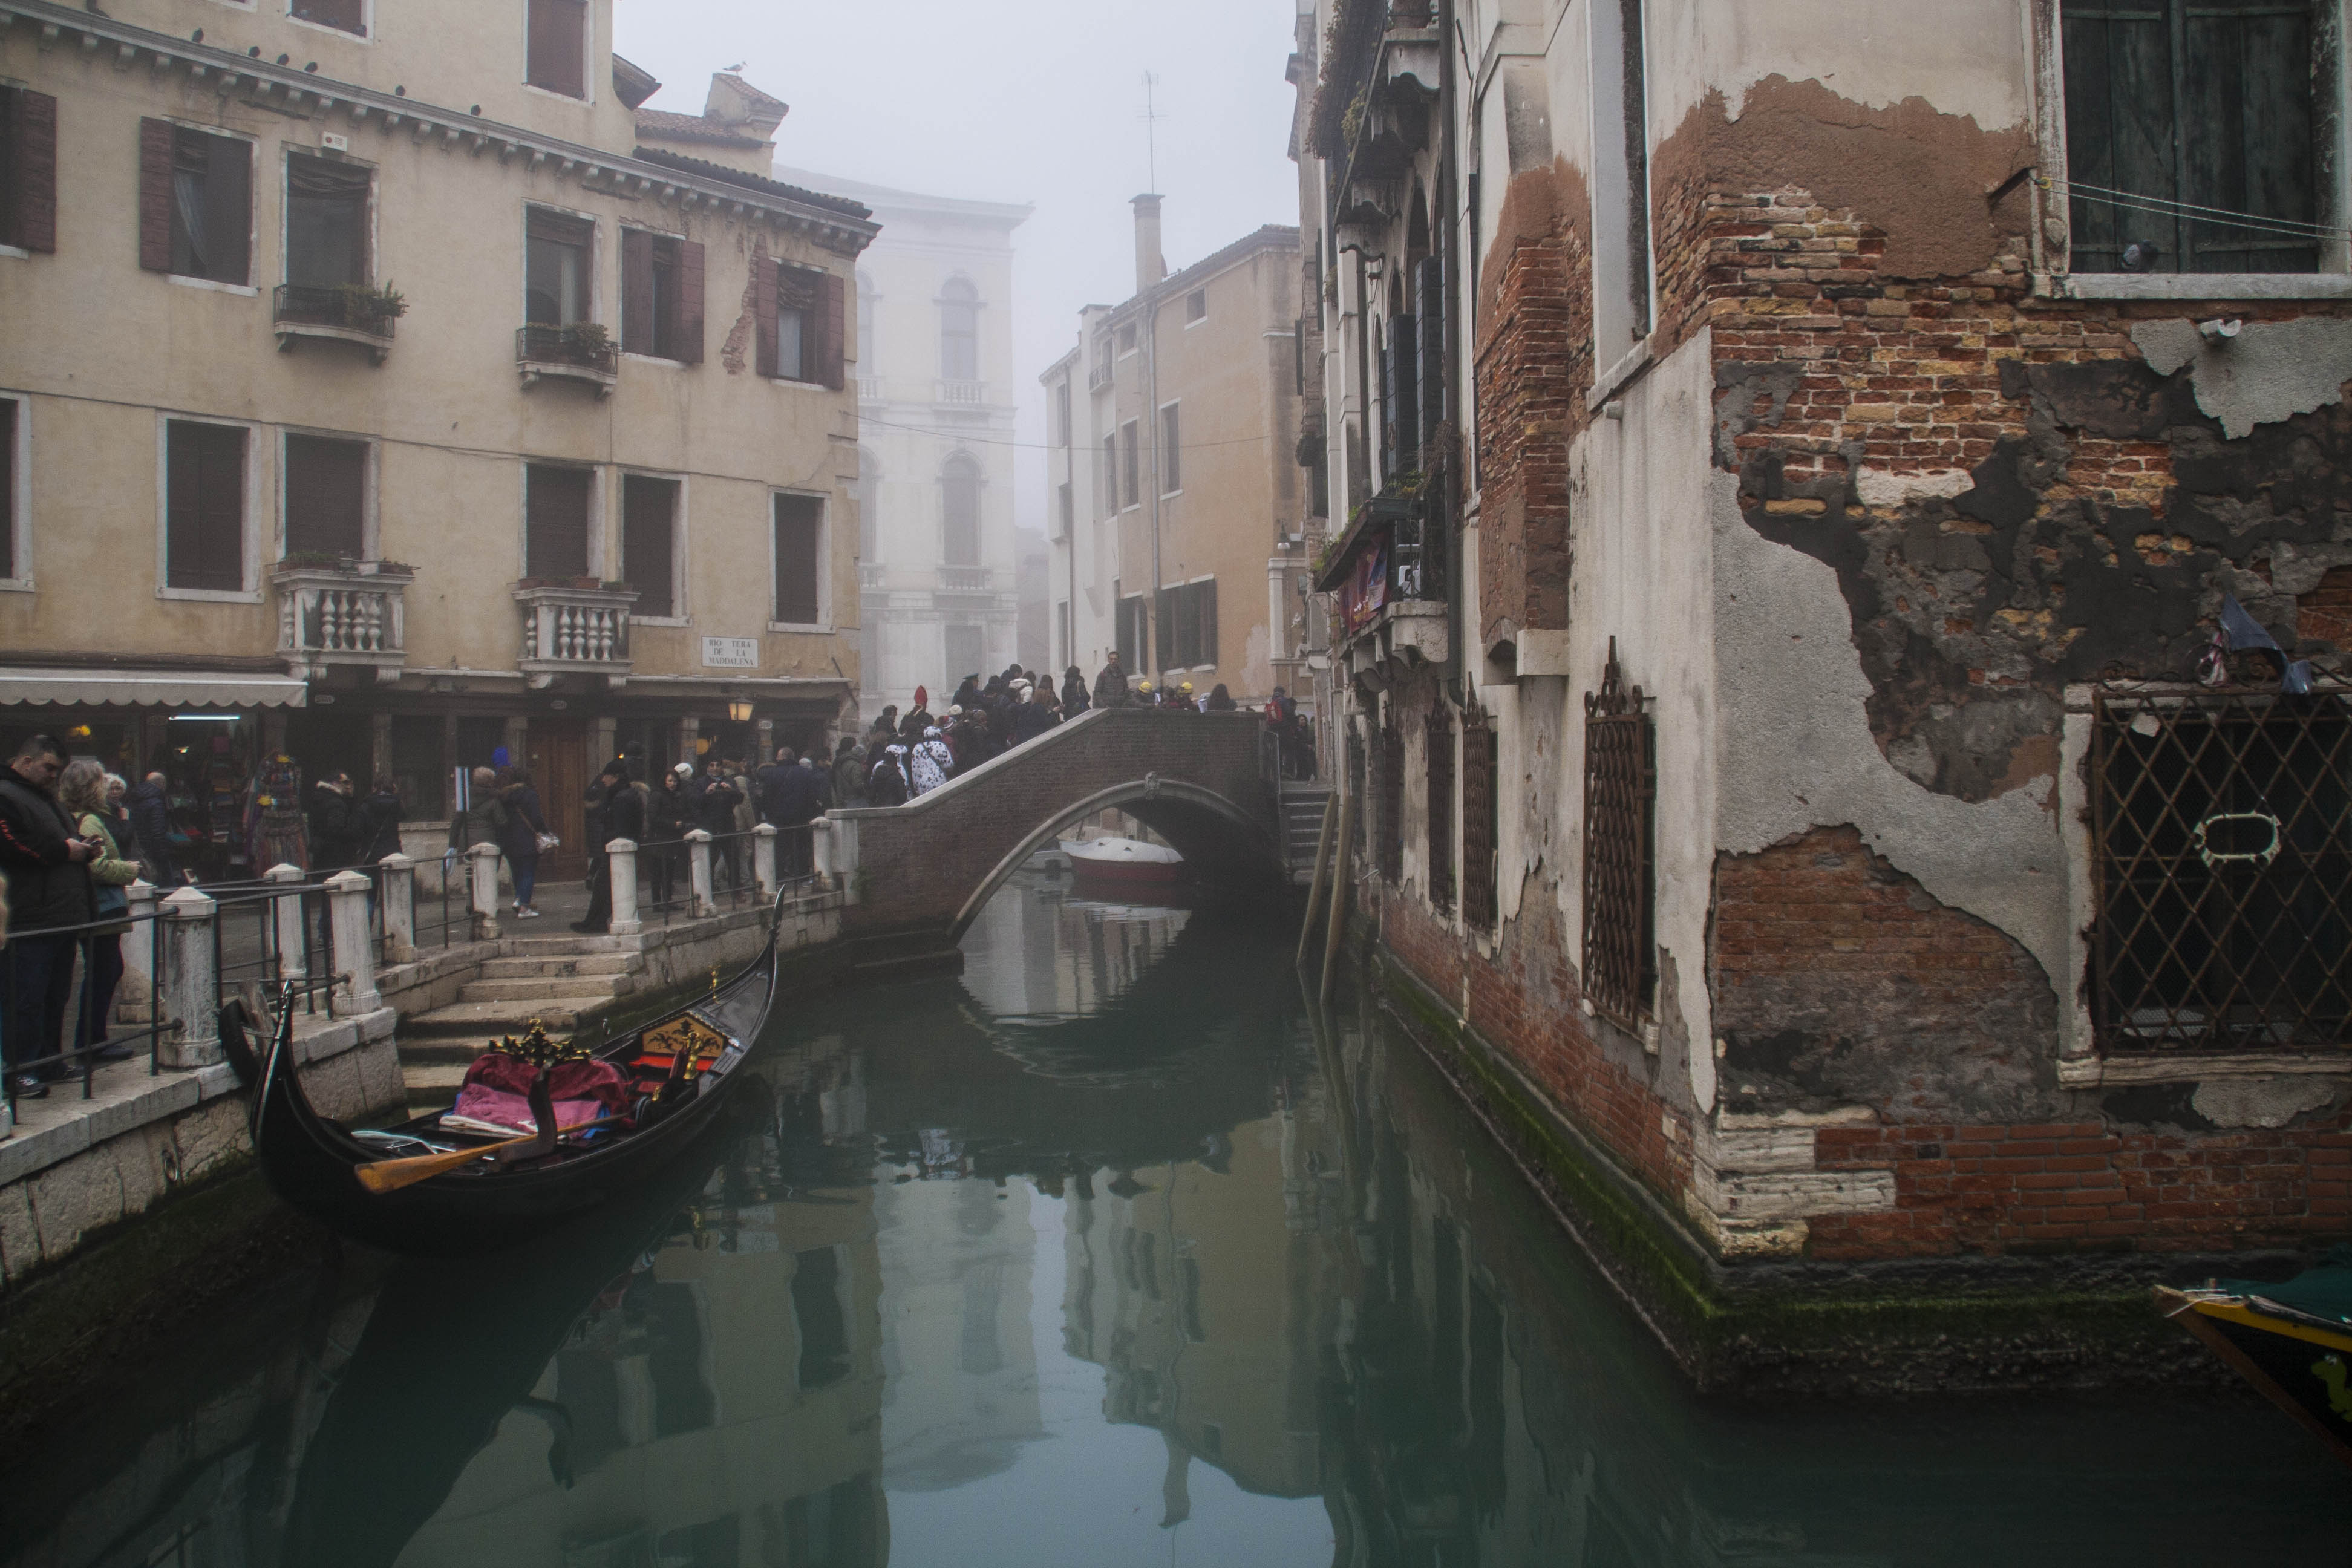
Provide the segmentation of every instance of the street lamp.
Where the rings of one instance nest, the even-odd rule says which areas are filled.
[[[734,699],[730,700],[728,710],[730,720],[737,723],[750,722],[753,714],[753,703],[748,699]]]

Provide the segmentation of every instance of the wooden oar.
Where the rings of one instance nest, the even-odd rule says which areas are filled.
[[[437,1175],[464,1167],[476,1160],[538,1141],[539,1134],[535,1133],[446,1153],[373,1162],[353,1167],[359,1182],[369,1191],[379,1194],[394,1192]],[[621,1119],[610,1117],[561,1130],[558,1139]]]

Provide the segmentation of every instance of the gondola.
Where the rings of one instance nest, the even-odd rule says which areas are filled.
[[[253,1081],[249,1113],[253,1143],[267,1182],[282,1199],[350,1238],[395,1252],[428,1257],[475,1254],[505,1247],[640,1187],[712,1124],[764,1026],[777,989],[779,955],[772,920],[767,945],[741,971],[698,999],[593,1050],[589,1059],[612,1064],[627,1087],[627,1108],[588,1125],[560,1129],[543,1072],[532,1089],[527,1137],[509,1137],[472,1125],[453,1129],[440,1111],[382,1131],[354,1131],[319,1114],[304,1094],[291,1054],[291,1008],[281,999],[278,1026],[265,1053],[252,1052],[244,1005],[234,1002],[221,1014],[222,1037],[228,1055]],[[407,1184],[376,1191],[394,1169]]]
[[[2156,1292],[2159,1310],[2191,1332],[2260,1392],[2324,1442],[2338,1459],[2352,1466],[2352,1246],[2338,1246],[2326,1263],[2279,1284],[2218,1279],[2197,1290],[2159,1287]]]

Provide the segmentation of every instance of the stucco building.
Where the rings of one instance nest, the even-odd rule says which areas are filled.
[[[1081,312],[1077,347],[1042,374],[1048,406],[1047,536],[1051,542],[1052,659],[1056,670],[1076,663],[1090,678],[1114,649],[1129,676],[1192,682],[1202,695],[1222,682],[1238,700],[1264,700],[1295,666],[1297,590],[1307,558],[1304,535],[1314,501],[1296,461],[1304,374],[1297,352],[1297,230],[1271,225],[1170,276],[1160,247],[1160,196],[1135,198],[1137,294],[1116,307],[1088,306]]]
[[[778,177],[840,193],[870,207],[883,232],[857,263],[856,304],[859,351],[854,365],[861,414],[859,575],[862,621],[860,707],[868,720],[887,704],[907,710],[919,685],[939,699],[967,673],[999,671],[1015,659],[1019,620],[1013,482],[1015,441],[1012,336],[1013,234],[1031,213],[1028,206],[908,193],[791,169],[778,169]]]
[[[2160,1257],[2301,1244],[2346,1232],[2347,952],[2338,910],[2343,653],[2351,647],[2346,377],[2352,376],[2338,32],[2322,12],[1962,2],[1922,27],[1905,6],[1674,0],[1321,0],[1297,16],[1306,268],[1322,298],[1323,445],[1339,538],[1318,576],[1333,611],[1328,698],[1381,940],[1410,973],[1425,1024],[1507,1072],[1661,1226],[1643,1239],[1721,1284],[1760,1258],[1848,1262],[2041,1252]],[[1656,1274],[1631,1287],[1671,1326],[1680,1307]]]
[[[0,266],[0,728],[56,731],[127,773],[163,765],[206,873],[252,874],[241,831],[263,757],[400,780],[413,818],[441,818],[452,769],[508,755],[534,761],[568,854],[578,847],[581,785],[617,747],[656,764],[700,750],[819,739],[839,721],[856,682],[855,323],[845,307],[855,262],[877,230],[863,205],[795,187],[642,133],[636,110],[659,84],[611,52],[612,0],[501,0],[494,5],[132,0],[99,11],[0,5],[0,98],[9,129]],[[725,135],[764,144],[783,107],[730,77],[710,94]]]

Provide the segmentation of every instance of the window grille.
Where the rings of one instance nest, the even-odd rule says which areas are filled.
[[[1379,767],[1379,799],[1380,805],[1378,852],[1380,874],[1392,885],[1402,879],[1402,812],[1404,751],[1402,732],[1392,719],[1382,729]]]
[[[1425,724],[1426,814],[1425,830],[1428,861],[1428,895],[1433,907],[1440,910],[1451,910],[1454,895],[1454,808],[1455,765],[1454,731],[1450,714],[1443,703],[1433,705]]]
[[[1470,925],[1491,931],[1497,924],[1498,782],[1498,736],[1484,714],[1466,714],[1463,735],[1462,787],[1463,837],[1462,891],[1463,912]]]
[[[2347,817],[2352,815],[2352,721],[2341,696],[2229,691],[2100,693],[2095,712],[2092,763],[2092,823],[2099,901],[2091,998],[2098,1046],[2106,1051],[2277,1051],[2339,1048],[2352,1041],[2352,990]]]
[[[1638,1027],[1651,1013],[1656,980],[1654,916],[1654,726],[1640,687],[1625,687],[1612,637],[1601,691],[1586,694],[1584,809],[1583,982],[1586,997],[1599,1013],[1627,1027]]]

